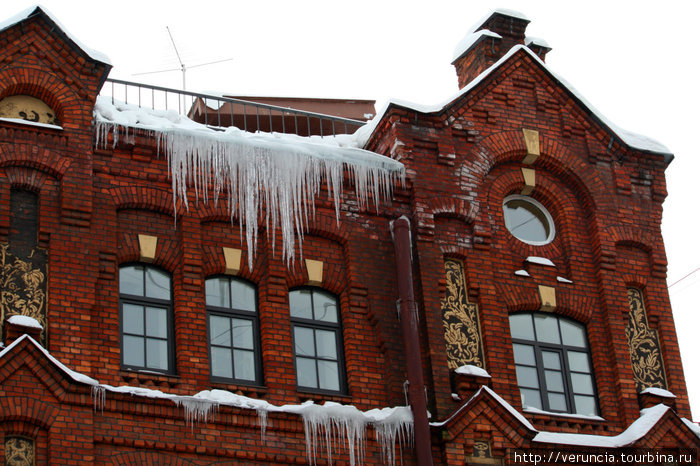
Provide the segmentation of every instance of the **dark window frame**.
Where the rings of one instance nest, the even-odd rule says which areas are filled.
[[[205,294],[207,338],[207,343],[209,359],[210,379],[215,382],[230,384],[243,385],[255,387],[263,387],[263,377],[261,347],[261,336],[260,329],[258,289],[256,284],[247,280],[222,274],[205,277],[205,290],[207,280],[224,278],[228,279],[229,291],[232,280],[251,286],[254,292],[255,302],[255,312],[251,311],[233,308],[229,298],[230,307],[223,307],[206,304],[206,296]],[[213,357],[212,352],[210,315],[228,318],[229,320],[235,318],[252,321],[254,362],[255,366],[255,380],[239,379],[235,377],[235,371],[234,356],[233,352],[235,348],[232,338],[232,346],[213,345],[217,347],[230,348],[231,354],[232,373],[234,376],[230,378],[213,375],[212,364]]]
[[[512,315],[526,315],[530,317],[535,334],[535,340],[529,340],[510,336],[513,345],[517,344],[532,347],[535,355],[535,366],[515,362],[516,371],[518,366],[535,368],[537,372],[539,389],[520,385],[521,381],[517,380],[519,390],[523,389],[539,391],[541,407],[543,411],[560,414],[582,415],[576,412],[575,395],[584,396],[593,398],[595,409],[595,416],[601,415],[594,368],[592,362],[591,350],[586,327],[580,322],[555,314],[540,312],[517,312],[509,315],[509,320]],[[561,373],[563,381],[563,392],[556,390],[548,390],[545,372],[545,365],[543,359],[543,352],[551,352],[559,354],[559,360],[561,364]],[[537,340],[537,332],[534,319],[538,314],[556,318],[560,344],[541,341]],[[560,321],[565,321],[579,327],[583,330],[586,346],[582,347],[564,343]],[[587,394],[577,393],[572,380],[571,374],[586,374],[590,376],[593,394]],[[583,372],[570,369],[568,352],[585,353],[590,372]],[[548,393],[563,394],[566,402],[566,411],[551,408],[548,397]],[[514,359],[516,349],[513,347]]]
[[[119,265],[119,270],[130,267],[143,267],[143,282],[144,296],[135,295],[121,292],[121,278],[118,279],[119,301],[119,322],[120,344],[120,363],[122,368],[127,370],[146,371],[168,375],[176,375],[175,366],[174,317],[174,295],[172,274],[166,270],[153,265],[140,262],[132,262]],[[125,333],[124,328],[124,304],[130,304],[138,306],[164,308],[166,309],[166,338],[147,336],[145,322],[146,316],[144,311],[144,335]],[[168,274],[170,289],[170,296],[168,300],[149,297],[145,296],[146,284],[146,272],[149,268]],[[168,369],[147,366],[147,348],[146,343],[147,339],[160,340],[166,340]],[[142,338],[144,342],[144,366],[124,363],[124,335],[126,335]]]
[[[288,297],[293,292],[307,290],[311,292],[312,317],[315,315],[313,308],[314,304],[313,294],[317,291],[328,296],[332,296],[335,300],[337,312],[337,323],[328,322],[320,320],[295,317],[291,315],[291,305],[290,310],[291,331],[296,384],[299,391],[322,394],[344,395],[348,394],[348,390],[346,373],[342,319],[339,297],[333,293],[322,288],[306,286],[294,288],[289,290]],[[339,390],[334,390],[324,389],[317,387],[312,387],[299,385],[298,379],[297,357],[295,337],[295,327],[307,328],[314,330],[318,329],[334,332],[335,336],[337,360],[317,356],[316,342],[314,338],[314,351],[315,353],[313,357],[302,355],[304,359],[313,359],[316,363],[316,368],[317,386],[318,384],[318,360],[333,361],[338,364],[338,374]]]

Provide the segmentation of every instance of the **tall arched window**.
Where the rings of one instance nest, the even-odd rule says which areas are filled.
[[[243,280],[224,276],[208,278],[205,282],[210,354],[211,377],[222,381],[249,384],[261,384],[257,304],[257,295],[255,286]]]
[[[297,384],[299,388],[331,392],[346,392],[345,388],[341,325],[337,298],[333,294],[311,287],[289,291],[290,314],[293,330]]]
[[[173,360],[172,302],[170,274],[157,268],[142,264],[132,264],[120,267],[119,282],[122,365],[129,369],[143,369],[167,372],[173,372],[174,365]]]
[[[553,314],[541,313],[519,313],[510,315],[510,324],[517,379],[524,407],[530,407],[552,412],[571,413],[586,415],[598,415],[594,378],[585,327],[581,324]]]

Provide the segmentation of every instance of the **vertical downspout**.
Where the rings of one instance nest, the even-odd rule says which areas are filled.
[[[412,250],[410,232],[410,223],[407,217],[403,216],[391,223],[395,251],[398,289],[399,297],[399,314],[406,356],[408,383],[408,397],[414,421],[415,451],[418,466],[432,466],[431,438],[428,418],[419,339],[417,306],[414,299],[412,269]]]

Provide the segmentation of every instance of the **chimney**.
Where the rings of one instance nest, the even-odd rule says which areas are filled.
[[[456,46],[452,64],[454,65],[458,76],[459,88],[463,88],[481,73],[501,58],[515,45],[526,45],[543,60],[547,52],[552,49],[543,40],[526,38],[525,33],[526,28],[530,21],[522,14],[511,10],[497,9],[475,25],[461,42]]]

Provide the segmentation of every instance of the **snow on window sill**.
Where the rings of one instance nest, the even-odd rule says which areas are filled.
[[[131,385],[141,385],[149,383],[152,383],[157,386],[162,387],[174,387],[179,386],[180,380],[179,376],[172,374],[166,374],[158,372],[145,370],[135,370],[123,369],[120,374],[120,375],[123,380]]]
[[[63,127],[56,125],[49,124],[30,121],[14,118],[10,118],[0,117],[0,121],[35,127],[63,131]]]

